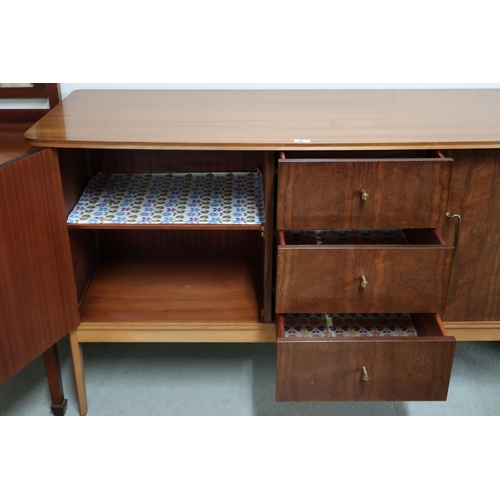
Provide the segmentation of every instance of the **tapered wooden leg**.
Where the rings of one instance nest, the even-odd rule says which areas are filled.
[[[44,361],[48,380],[52,403],[51,407],[52,413],[56,416],[65,416],[67,405],[67,401],[64,397],[62,382],[58,352],[56,343],[43,353]]]
[[[81,345],[78,341],[78,337],[77,330],[75,330],[70,333],[70,344],[73,362],[76,386],[78,402],[79,403],[80,415],[85,416],[87,413],[87,401],[85,380],[82,351]]]

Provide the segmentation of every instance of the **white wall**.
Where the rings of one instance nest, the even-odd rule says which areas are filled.
[[[500,88],[500,83],[354,83],[350,84],[342,83],[334,84],[336,83],[61,83],[61,90],[63,99],[73,91],[79,89],[305,89],[391,89],[448,88]]]
[[[61,94],[63,99],[75,90],[80,89],[430,89],[435,88],[439,89],[468,88],[500,88],[500,83],[354,83],[350,84],[342,83],[267,83],[61,83]],[[18,99],[0,100],[0,109],[24,109],[28,108],[49,109],[48,100],[40,99],[29,100]]]

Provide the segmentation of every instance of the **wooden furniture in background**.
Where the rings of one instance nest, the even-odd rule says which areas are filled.
[[[105,224],[97,229],[68,227],[76,293],[72,307],[80,307],[80,325],[70,334],[81,413],[87,412],[81,342],[148,342],[277,341],[271,319],[276,309],[278,321],[278,398],[284,400],[316,400],[445,399],[454,351],[454,338],[447,336],[438,316],[447,300],[446,323],[457,337],[492,338],[500,339],[499,281],[498,277],[500,208],[494,195],[500,171],[500,90],[348,91],[133,91],[76,91],[25,134],[30,145],[58,149],[64,198],[64,215],[68,217],[94,174],[161,172],[249,172],[257,168],[263,173],[267,221],[261,231],[196,230],[187,227],[150,230],[146,227],[118,229]],[[397,286],[408,287],[413,280],[423,287],[413,300],[391,298],[390,279],[377,292],[372,311],[410,305],[416,327],[419,338],[381,342],[368,340],[305,341],[285,339],[279,326],[281,314],[297,312],[303,307],[342,307],[344,312],[364,307],[367,301],[355,299],[365,284],[358,269],[352,269],[357,288],[344,299],[319,286],[321,258],[334,248],[305,249],[296,253],[274,238],[275,230],[381,229],[388,225],[404,229],[417,248],[372,248],[374,269],[390,269]],[[346,271],[367,261],[355,247],[341,253],[348,257],[329,272]],[[456,226],[444,216],[448,212],[464,216],[461,242],[451,270]],[[309,305],[294,280],[307,279],[313,270],[317,275],[308,285],[319,299]],[[359,356],[378,359],[364,385]],[[431,301],[424,277],[435,280],[435,296]],[[278,274],[274,286],[273,254],[278,247]],[[394,267],[380,266],[398,249]],[[395,366],[408,377],[396,383]],[[417,353],[429,361],[425,364],[413,361]],[[406,262],[409,280],[401,278]],[[274,203],[279,215],[274,225]],[[349,391],[340,390],[348,380]],[[277,304],[273,307],[275,285]]]

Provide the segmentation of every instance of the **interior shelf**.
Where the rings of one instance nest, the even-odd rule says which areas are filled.
[[[265,221],[262,173],[257,169],[255,172],[176,173],[120,174],[107,174],[99,173],[91,179],[76,206],[69,216],[67,222],[70,227],[99,229],[116,228],[169,228],[182,229],[183,226],[192,229],[199,226],[216,229],[260,229]]]
[[[97,269],[81,306],[80,313],[82,322],[94,322],[108,323],[119,322],[138,323],[164,322],[222,323],[259,323],[262,305],[261,282],[257,264],[248,257],[234,256],[220,256],[180,254],[171,254],[164,257],[115,258],[103,261]]]
[[[285,338],[373,338],[414,337],[418,336],[413,320],[409,314],[287,314],[283,316]]]

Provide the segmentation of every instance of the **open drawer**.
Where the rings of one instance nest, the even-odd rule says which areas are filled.
[[[301,229],[307,230],[346,228],[426,227],[437,228],[446,211],[453,160],[445,157],[439,152],[431,152],[429,157],[413,158],[364,158],[358,159],[326,158],[291,158],[279,160],[278,183],[277,228],[281,230]]]
[[[277,265],[276,308],[277,313],[306,313],[312,311],[341,311],[349,313],[402,313],[407,312],[416,313],[443,312],[445,308],[455,246],[446,244],[435,229],[409,229],[404,230],[329,231],[279,231],[279,240]]]
[[[394,318],[387,315],[277,315],[278,336],[277,345],[277,401],[285,402],[316,401],[445,401],[447,396],[456,343],[454,338],[447,335],[439,317],[433,314],[411,315],[399,315]],[[320,316],[328,317],[323,324]]]

